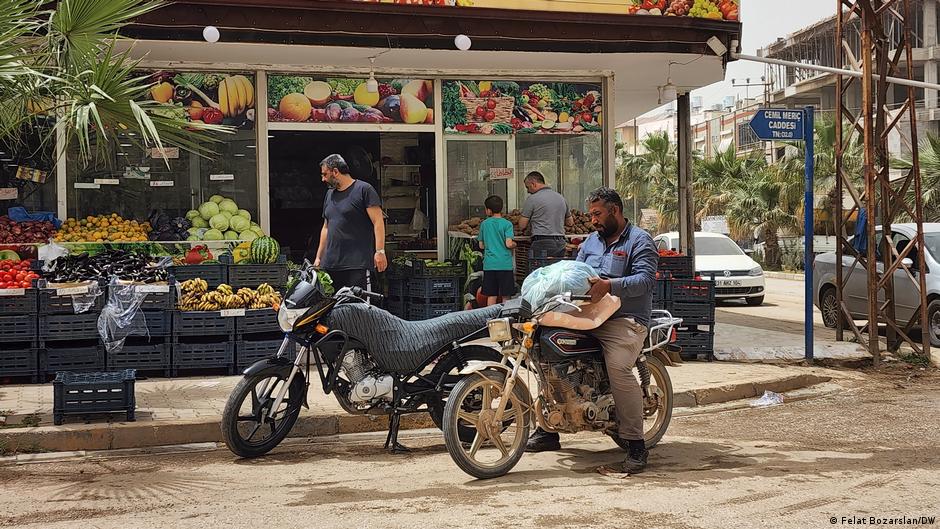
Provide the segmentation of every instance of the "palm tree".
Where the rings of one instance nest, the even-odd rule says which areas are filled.
[[[161,0],[61,0],[52,7],[38,0],[0,0],[0,141],[15,145],[27,129],[43,129],[44,142],[54,143],[56,131],[47,124],[50,118],[63,129],[67,144],[78,143],[80,160],[87,163],[95,158],[106,158],[115,147],[115,136],[118,131],[134,132],[129,138],[141,147],[170,145],[203,155],[211,153],[209,144],[218,140],[209,132],[231,132],[231,128],[189,123],[184,116],[160,111],[162,104],[150,99],[148,77],[135,73],[139,62],[131,59],[128,51],[117,52],[118,31],[132,20],[165,5]]]
[[[724,151],[718,151],[714,157],[696,160],[694,167],[693,192],[695,199],[698,220],[705,216],[721,214],[730,197],[729,193],[744,179],[751,178],[753,173],[766,168],[766,162],[761,154],[757,154],[743,158],[738,156],[735,148],[732,144]]]
[[[765,264],[771,268],[779,268],[781,264],[781,253],[777,234],[782,230],[797,230],[800,224],[799,218],[793,211],[785,198],[786,184],[780,180],[779,171],[770,168],[765,168],[753,172],[730,186],[724,209],[733,237],[737,239],[751,239],[756,232],[765,242]]]
[[[940,137],[929,133],[919,144],[919,159],[922,182],[923,222],[940,222]],[[902,169],[909,169],[913,166],[910,159],[894,160],[893,166]],[[913,203],[913,188],[909,191],[910,203]]]
[[[643,153],[638,155],[628,154],[623,155],[623,160],[617,172],[617,188],[622,195],[638,197],[645,191],[650,205],[660,212],[660,231],[668,231],[678,223],[678,212],[676,192],[676,185],[678,170],[676,147],[670,140],[667,131],[650,133],[641,142]]]

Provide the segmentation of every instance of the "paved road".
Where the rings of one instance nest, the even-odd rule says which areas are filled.
[[[756,307],[747,306],[743,301],[733,300],[720,303],[717,310],[717,322],[802,335],[804,331],[804,283],[800,281],[766,278],[766,292],[764,305]],[[814,307],[814,329],[817,340],[835,340],[835,331],[824,327],[819,310]]]
[[[653,451],[649,472],[631,478],[598,474],[595,468],[623,457],[607,438],[586,434],[565,441],[562,452],[527,455],[509,476],[485,482],[471,480],[452,464],[438,435],[408,441],[417,451],[405,456],[387,455],[376,440],[351,444],[325,443],[282,447],[267,457],[250,461],[236,460],[226,451],[106,459],[0,467],[0,526],[58,529],[81,527],[105,529],[257,527],[274,528],[412,528],[621,527],[685,529],[773,527],[787,529],[832,527],[830,517],[857,516],[940,516],[940,490],[938,486],[940,431],[935,412],[940,406],[940,376],[897,365],[894,371],[875,376],[863,386],[829,396],[763,409],[744,409],[676,418],[665,441]]]

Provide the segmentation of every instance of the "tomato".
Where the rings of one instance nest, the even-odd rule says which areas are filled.
[[[7,285],[7,283],[0,281],[0,289],[4,289],[8,288]]]
[[[27,274],[21,271],[15,275],[16,281],[20,281],[21,282],[25,280],[26,278]]]
[[[486,103],[486,107],[491,110],[496,108],[497,104],[495,100],[493,99],[488,99]]]
[[[31,282],[26,280],[24,280],[20,282],[20,288],[22,288],[27,289],[31,287]]]
[[[9,282],[13,281],[13,276],[8,272],[6,272],[1,275],[0,276],[0,280],[4,281],[5,282]]]
[[[493,121],[495,118],[495,112],[491,110],[487,111],[486,112],[484,118],[487,121]]]
[[[476,116],[481,118],[485,116],[486,112],[486,109],[482,106],[478,106],[475,111]]]

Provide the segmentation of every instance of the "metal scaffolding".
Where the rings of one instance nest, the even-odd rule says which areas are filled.
[[[914,79],[913,48],[916,44],[912,27],[916,21],[912,17],[915,0],[837,0],[835,51],[840,67],[863,72],[861,79],[837,75],[838,122],[855,128],[864,140],[863,183],[844,171],[841,156],[856,136],[836,126],[836,185],[835,216],[837,237],[836,262],[838,315],[837,340],[844,340],[844,329],[848,328],[873,356],[875,365],[879,365],[881,355],[880,324],[884,324],[887,349],[895,352],[904,341],[918,354],[929,356],[930,339],[928,330],[925,276],[922,194],[919,162],[915,87],[893,84],[887,77]],[[845,299],[845,291],[853,273],[867,273],[867,324],[860,329],[855,325]],[[908,322],[897,322],[895,307],[895,274],[902,281],[912,281],[920,295],[920,307]],[[887,138],[892,131],[899,131],[911,150],[912,168],[899,177],[892,180]],[[894,241],[891,225],[905,218],[916,224],[916,237],[898,249]],[[853,217],[859,222],[867,217],[863,233],[866,245],[850,240],[845,227]],[[847,91],[857,82],[861,82],[862,102],[860,111],[853,110],[847,99]],[[899,112],[889,112],[890,93],[904,93]],[[921,328],[921,339],[918,343],[910,335],[915,326]],[[853,205],[847,211],[844,205],[844,193],[850,194]],[[854,38],[860,38],[860,47],[852,46]],[[839,266],[848,261],[852,266]]]

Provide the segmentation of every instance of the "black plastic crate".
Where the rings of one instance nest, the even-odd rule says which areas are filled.
[[[172,310],[176,307],[176,286],[173,284],[156,284],[154,285],[140,284],[135,286],[135,288],[147,294],[142,301],[140,306],[140,310],[154,311],[159,310],[163,311]],[[116,288],[123,288],[119,286]]]
[[[715,307],[714,303],[691,303],[671,301],[666,308],[674,317],[683,319],[683,324],[688,325],[708,325],[714,323],[715,319]]]
[[[39,329],[38,336],[40,341],[54,341],[75,340],[96,339],[100,336],[97,325],[99,313],[83,313],[81,314],[63,314],[43,315],[39,316]]]
[[[0,315],[13,315],[36,314],[38,311],[38,300],[37,289],[24,289],[23,295],[0,295]]]
[[[462,289],[462,280],[458,277],[431,277],[429,278],[413,278],[408,281],[408,296],[413,298],[426,299],[456,298],[459,297]]]
[[[676,331],[677,338],[675,345],[681,347],[680,357],[688,359],[694,359],[700,356],[705,356],[710,359],[714,354],[714,332],[696,329],[681,328]]]
[[[459,308],[456,302],[440,303],[410,303],[407,308],[408,320],[424,320],[439,317],[457,311]]]
[[[208,288],[213,289],[222,284],[228,282],[227,266],[223,264],[202,264],[198,265],[182,265],[170,267],[169,272],[177,282],[182,282],[191,279],[200,278],[205,280],[208,284]]]
[[[171,375],[176,376],[180,369],[214,369],[223,370],[228,374],[234,374],[235,365],[234,354],[236,344],[232,341],[214,341],[209,339],[177,342],[172,343],[171,362]]]
[[[152,338],[164,338],[172,336],[172,312],[146,310],[148,311],[139,311],[134,317],[134,321],[131,328],[133,333],[132,337],[138,338],[148,336]],[[146,327],[146,334],[143,332]]]
[[[694,275],[694,258],[686,256],[674,256],[668,257],[664,256],[660,256],[658,260],[658,270],[661,278],[668,279],[693,279]]]
[[[666,282],[669,286],[669,295],[668,299],[674,302],[691,303],[715,303],[715,285],[713,281],[693,280],[674,280]]]
[[[23,342],[32,342],[37,340],[37,316],[34,314],[23,314],[15,316],[0,316],[0,343]]]
[[[39,350],[28,343],[20,344],[19,347],[0,349],[0,377],[30,377],[32,382],[36,382],[38,374]]]
[[[276,262],[278,263],[266,264],[238,264],[228,265],[228,283],[236,290],[243,287],[252,288],[256,288],[261,284],[266,283],[279,290],[285,288],[288,278],[288,271],[286,261]]]
[[[39,350],[39,371],[47,377],[59,371],[86,372],[94,372],[103,370],[105,365],[105,357],[103,347],[94,342],[89,342],[84,345],[71,344],[65,347],[46,346]]]
[[[283,336],[269,336],[264,339],[258,340],[241,340],[235,343],[236,366],[237,370],[241,371],[258,361],[275,356],[278,352],[283,342]],[[290,360],[294,360],[296,355],[296,344],[290,341],[286,352],[287,356]]]
[[[388,297],[393,298],[402,299],[407,296],[408,288],[408,282],[404,279],[394,279],[389,281],[388,286]]]
[[[652,296],[652,300],[655,306],[658,303],[663,303],[670,300],[670,282],[661,279],[656,281]],[[664,307],[659,307],[653,306],[654,309],[658,308],[662,309]]]
[[[412,260],[406,265],[409,269],[409,276],[413,278],[458,278],[463,276],[466,269],[464,264],[460,263],[449,263],[445,266],[428,266],[426,262],[422,260]]]
[[[235,331],[235,317],[225,316],[219,311],[204,312],[200,311],[172,311],[172,333],[174,337],[181,336],[226,336],[233,335]]]
[[[79,415],[95,413],[125,412],[127,421],[134,421],[136,404],[134,392],[136,373],[132,368],[117,372],[100,372],[83,374],[67,372],[58,373],[53,383],[54,395],[53,415],[55,425],[62,425],[65,415]]]
[[[385,303],[385,309],[392,314],[401,318],[406,318],[408,315],[407,310],[408,302],[400,298],[386,298]]]
[[[40,288],[38,295],[39,296],[38,305],[39,313],[44,315],[51,314],[75,314],[73,295],[69,294],[61,295],[57,293],[60,289],[50,288]],[[93,303],[85,313],[89,313],[100,312],[104,306],[106,301],[106,288],[100,287],[100,295],[95,297]],[[84,294],[78,294],[78,296],[84,296]]]
[[[393,261],[389,263],[389,266],[386,273],[389,280],[398,280],[405,279],[409,276],[410,268],[398,263]]]
[[[170,358],[170,343],[135,343],[129,338],[120,350],[106,352],[106,364],[108,370],[127,369],[135,369],[139,371],[164,371],[168,376],[171,365]]]
[[[235,331],[237,335],[271,333],[275,333],[281,331],[277,318],[277,312],[270,308],[264,309],[253,309],[245,310],[245,315],[236,318]]]

